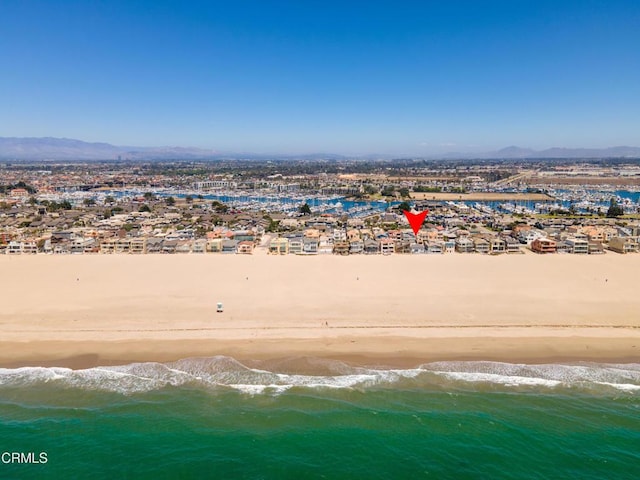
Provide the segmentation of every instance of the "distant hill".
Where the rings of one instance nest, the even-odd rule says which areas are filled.
[[[515,146],[510,146],[505,148],[504,148],[495,152],[495,156],[503,158],[527,158],[536,153],[534,150],[527,148],[523,148]]]
[[[430,158],[465,159],[572,159],[615,158],[640,158],[640,147],[635,147],[621,146],[598,149],[578,148],[563,148],[557,147],[541,150],[536,150],[514,146],[510,146],[499,150],[479,153],[464,153],[454,152],[441,155],[431,155]]]
[[[512,146],[493,152],[485,153],[482,157],[489,158],[572,158],[616,158],[625,157],[640,158],[640,147],[619,146],[600,149],[574,148],[562,148],[556,147],[538,151],[530,149]]]
[[[139,159],[206,158],[217,155],[216,151],[193,148],[171,147],[138,147],[116,146],[106,143],[91,143],[73,139],[48,137],[40,138],[28,138],[0,137],[0,158],[16,160],[114,160],[118,158]]]
[[[106,143],[91,143],[73,139],[48,137],[32,138],[0,137],[0,159],[11,160],[115,160],[119,157],[123,159],[142,160],[239,158],[237,159],[276,159],[335,160],[354,158],[337,154],[323,153],[296,155],[285,155],[221,152],[214,150],[184,147],[141,147],[117,146]],[[430,155],[429,158],[473,159],[522,159],[545,158],[616,158],[627,157],[640,158],[640,147],[619,146],[601,149],[567,148],[552,148],[544,150],[536,150],[514,146],[510,146],[497,151],[478,153],[452,153],[441,155]],[[357,157],[362,159],[383,158],[375,155]],[[393,158],[387,154],[383,157]]]
[[[258,160],[276,159],[331,160],[338,160],[348,158],[342,155],[327,153],[315,153],[299,155],[280,155],[240,152],[222,152],[213,150],[185,147],[145,147],[117,146],[106,143],[92,143],[74,139],[46,137],[38,138],[28,137],[24,138],[8,137],[0,137],[0,159],[19,161],[24,160],[81,160],[85,161],[98,160],[115,160],[119,158],[131,160],[207,159],[241,159]]]
[[[552,148],[535,153],[544,158],[588,158],[599,157],[603,158],[608,157],[640,157],[640,148],[637,147],[621,146],[602,149],[584,149]]]

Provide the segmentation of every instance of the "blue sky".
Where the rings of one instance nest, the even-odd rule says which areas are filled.
[[[272,153],[331,152],[352,154],[383,153],[420,155],[451,151],[485,151],[513,144],[532,148],[640,145],[640,5],[638,1],[547,0],[471,1],[242,1],[59,1],[1,0],[0,11],[0,136],[55,136],[125,145],[167,145],[194,146],[219,150]]]

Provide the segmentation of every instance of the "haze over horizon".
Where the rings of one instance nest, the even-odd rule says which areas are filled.
[[[470,153],[494,151],[512,145],[539,150],[555,147],[594,148],[640,144],[640,59],[636,50],[640,42],[640,5],[634,1],[471,1],[390,3],[292,2],[285,1],[229,3],[215,2],[65,2],[64,7],[47,1],[3,1],[0,23],[4,40],[0,45],[4,66],[0,82],[0,137],[62,137],[124,145],[196,147],[224,151],[284,154],[327,152],[349,155],[380,154],[435,155],[450,152]]]

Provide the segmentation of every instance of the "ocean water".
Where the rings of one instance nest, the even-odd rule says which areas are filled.
[[[519,365],[490,362],[438,362],[403,370],[355,367],[336,361],[302,358],[247,365],[228,357],[187,359],[167,364],[147,363],[79,370],[59,368],[0,369],[0,479],[56,478],[129,479],[245,478],[250,479],[355,478],[518,479],[640,479],[640,364]],[[5,463],[16,452],[24,454],[22,460],[41,460],[44,452],[47,463]]]

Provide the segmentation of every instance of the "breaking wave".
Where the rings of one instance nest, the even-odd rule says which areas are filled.
[[[435,362],[408,369],[371,368],[352,366],[340,361],[304,357],[250,366],[230,357],[218,356],[205,358],[190,358],[168,363],[149,362],[75,370],[56,367],[26,367],[14,369],[0,369],[0,393],[3,389],[36,386],[51,386],[116,392],[128,395],[171,387],[187,386],[212,390],[235,390],[249,394],[279,394],[293,388],[320,389],[356,389],[363,390],[373,388],[434,389],[449,390],[464,389],[538,391],[585,390],[591,393],[640,395],[640,364],[602,364],[588,363],[571,365],[555,364],[530,365],[493,362]]]

